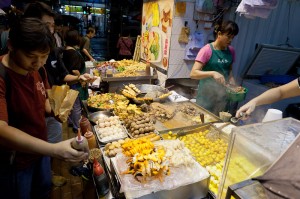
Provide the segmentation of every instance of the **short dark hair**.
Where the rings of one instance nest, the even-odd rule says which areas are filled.
[[[73,30],[71,30],[67,32],[65,36],[65,44],[68,46],[75,46],[80,44],[80,36],[78,32],[79,31]]]
[[[232,35],[236,36],[238,34],[239,30],[238,26],[235,22],[228,20],[230,21],[223,21],[222,23],[215,25],[214,33],[215,37],[219,31],[220,32],[223,34]]]
[[[93,33],[95,32],[95,28],[91,27],[89,27],[86,32],[86,34]]]
[[[14,49],[18,49],[31,52],[34,51],[46,52],[50,50],[54,47],[53,43],[54,44],[51,33],[47,25],[40,20],[41,19],[33,18],[23,18],[17,22],[11,29],[9,33],[9,39],[11,44]]]
[[[51,8],[50,6],[45,3],[41,2],[33,2],[35,3],[30,3],[25,6],[24,15],[22,16],[26,17],[37,18],[41,19],[44,15],[47,15],[55,18],[55,14]]]

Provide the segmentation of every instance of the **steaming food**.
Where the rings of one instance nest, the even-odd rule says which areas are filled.
[[[231,89],[228,89],[228,92],[233,93],[245,93],[246,91],[244,87],[240,86],[235,86],[237,87],[233,86],[228,87]]]

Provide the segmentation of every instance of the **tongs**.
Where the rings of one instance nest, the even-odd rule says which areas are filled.
[[[230,120],[231,122],[235,124],[236,123],[246,115],[245,113],[241,112],[239,117],[232,117]]]
[[[223,124],[219,127],[212,128],[208,134],[207,133],[206,138],[213,140],[215,140],[219,138],[220,136],[220,132],[218,132],[222,130],[222,129],[230,124],[230,122],[227,122]]]

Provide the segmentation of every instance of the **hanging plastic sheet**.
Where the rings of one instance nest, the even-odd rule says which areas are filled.
[[[288,198],[294,199],[299,198],[300,194],[300,161],[299,156],[300,136],[298,135],[294,142],[290,146],[269,169],[264,175],[255,179],[259,181],[263,185],[266,190],[267,197],[271,199]]]
[[[278,0],[242,0],[237,9],[236,12],[241,13],[239,14],[243,15],[248,18],[253,18],[257,17],[264,18],[268,18],[269,14],[271,13],[272,9],[276,8],[278,4]]]

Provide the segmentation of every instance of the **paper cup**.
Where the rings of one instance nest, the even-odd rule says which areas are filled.
[[[219,116],[222,121],[227,122],[229,121],[232,116],[230,113],[226,112],[219,112]]]
[[[277,109],[268,109],[268,110],[265,116],[262,121],[262,122],[266,122],[276,120],[282,119],[282,111],[281,111]]]

